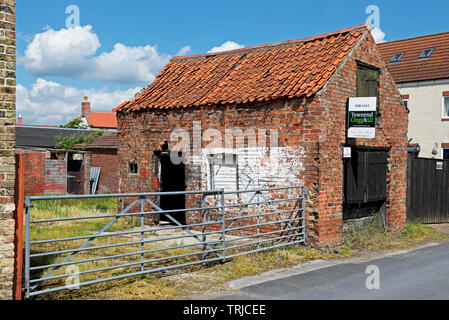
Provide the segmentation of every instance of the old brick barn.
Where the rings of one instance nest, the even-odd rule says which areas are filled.
[[[408,111],[379,53],[371,34],[369,25],[362,25],[313,37],[222,52],[172,58],[153,83],[143,90],[132,100],[122,103],[117,109],[119,137],[119,192],[144,192],[174,190],[207,190],[211,188],[228,188],[277,187],[304,184],[308,190],[306,205],[308,239],[323,245],[339,244],[342,239],[343,220],[361,217],[380,212],[385,214],[386,226],[393,231],[404,226],[406,215],[406,184]],[[347,104],[350,97],[377,97],[377,114],[375,138],[347,138]],[[270,148],[260,144],[253,148],[252,138],[246,139],[243,146],[215,146],[211,150],[203,133],[212,127],[223,134],[229,128],[267,132]],[[190,148],[195,149],[195,139],[202,138],[198,159],[176,165],[167,160],[166,154],[176,143],[171,138],[174,130],[182,128],[190,134]],[[217,175],[210,160],[211,154],[232,155],[232,165]],[[343,159],[344,146],[352,149],[352,159]],[[270,161],[274,149],[279,161]]]

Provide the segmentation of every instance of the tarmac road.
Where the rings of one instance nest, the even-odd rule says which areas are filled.
[[[255,281],[239,282],[240,291],[233,295],[217,298],[231,300],[268,300],[272,299],[293,300],[313,300],[317,299],[330,300],[353,300],[366,299],[370,300],[385,299],[416,299],[420,300],[437,299],[449,300],[449,243],[444,243],[399,254],[363,262],[353,263],[337,262],[333,265],[324,267],[311,271],[303,271],[299,274],[284,277],[254,284]],[[366,282],[369,277],[368,285],[371,289],[367,289]],[[376,283],[376,270],[379,276]],[[379,288],[375,289],[377,283]]]

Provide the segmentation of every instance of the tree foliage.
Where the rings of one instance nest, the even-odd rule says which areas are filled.
[[[75,149],[75,145],[80,144],[84,144],[84,145],[81,149],[85,149],[86,146],[92,142],[96,138],[100,136],[105,132],[101,131],[93,131],[88,135],[84,135],[80,134],[71,136],[57,136],[56,139],[56,147],[57,149],[66,150],[73,150]]]
[[[89,125],[85,123],[86,122],[80,119],[73,119],[73,120],[68,123],[68,124],[60,126],[63,128],[82,129],[86,129],[89,128]]]

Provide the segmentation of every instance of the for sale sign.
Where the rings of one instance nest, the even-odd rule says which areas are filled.
[[[368,138],[370,139],[375,138],[376,110],[377,108],[377,97],[358,97],[356,98],[349,98],[348,121],[348,138]]]

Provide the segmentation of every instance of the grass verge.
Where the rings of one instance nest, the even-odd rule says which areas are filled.
[[[344,245],[353,250],[367,249],[374,250],[379,250],[400,249],[407,248],[411,246],[430,241],[440,241],[446,239],[448,236],[438,232],[432,228],[416,221],[408,222],[403,230],[398,232],[389,232],[380,228],[374,223],[370,224],[365,228],[353,230],[350,231],[348,236],[344,240]]]

